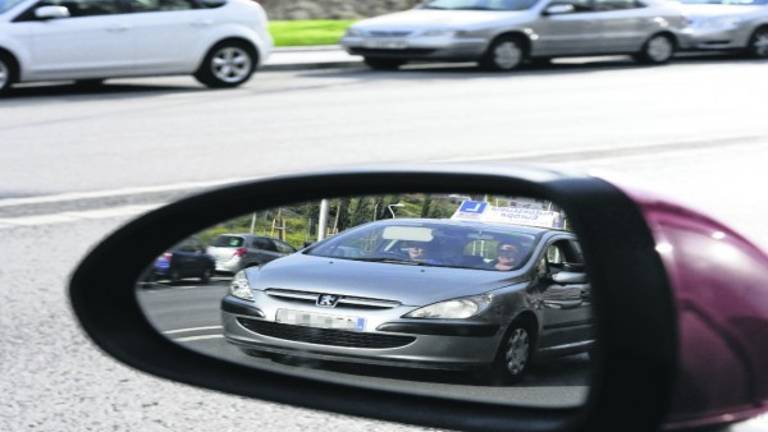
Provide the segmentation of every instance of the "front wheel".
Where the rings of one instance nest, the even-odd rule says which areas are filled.
[[[232,41],[218,44],[211,49],[204,59],[199,69],[194,75],[198,81],[210,88],[229,88],[236,87],[248,81],[255,70],[257,63],[257,56],[255,50],[244,42]]]
[[[10,87],[12,83],[11,67],[9,61],[2,56],[0,56],[0,95],[4,94]]]
[[[670,36],[661,34],[651,37],[643,46],[640,52],[635,55],[635,59],[640,62],[645,64],[656,65],[664,64],[670,61],[674,55],[676,48],[675,42]]]
[[[364,62],[368,67],[374,70],[396,70],[407,62],[397,59],[375,58],[369,57],[365,57]]]
[[[500,37],[494,41],[488,49],[479,63],[481,68],[492,71],[510,71],[519,67],[525,59],[526,55],[523,45],[519,38],[511,37]]]
[[[749,55],[754,58],[763,59],[768,59],[768,27],[764,27],[757,30],[750,39],[750,43],[748,49]]]
[[[208,284],[213,274],[213,270],[212,268],[208,268],[203,271],[203,272],[200,277],[200,282],[203,284]]]
[[[533,334],[529,327],[518,322],[511,325],[511,327],[501,345],[495,361],[492,367],[490,376],[492,384],[513,384],[521,381],[528,370],[531,361],[533,342]]]

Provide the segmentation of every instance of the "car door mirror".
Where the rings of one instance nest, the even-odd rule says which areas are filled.
[[[768,256],[729,227],[675,202],[625,186],[604,177],[523,167],[450,166],[384,167],[270,178],[211,191],[161,207],[125,225],[94,248],[73,274],[69,289],[73,309],[84,330],[104,352],[140,370],[188,384],[249,397],[329,411],[440,428],[471,430],[608,430],[641,431],[715,425],[764,413],[768,396],[768,349],[755,341],[768,336]],[[204,274],[181,274],[175,283],[141,276],[162,270],[155,261],[168,247],[193,237],[209,244],[224,233],[250,232],[267,237],[274,235],[294,246],[321,238],[312,248],[249,269],[228,268],[210,279]],[[589,291],[577,286],[543,293],[531,287],[539,281],[529,277],[546,244],[563,237],[579,244],[586,274],[557,276],[571,281],[588,279]],[[229,249],[216,256],[216,271],[238,252]],[[386,206],[402,202],[394,220]]]
[[[70,13],[68,8],[64,6],[57,6],[50,5],[46,6],[43,6],[36,8],[34,14],[37,19],[44,20],[66,18],[70,17]]]
[[[558,15],[574,13],[576,10],[574,5],[569,3],[551,3],[544,11],[544,15]]]
[[[583,284],[588,282],[587,274],[585,273],[574,272],[566,271],[561,271],[552,275],[551,279],[554,283],[562,285],[579,284]]]

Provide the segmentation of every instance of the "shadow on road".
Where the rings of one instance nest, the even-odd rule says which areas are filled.
[[[172,93],[195,92],[207,91],[205,87],[139,84],[113,83],[107,82],[99,86],[86,86],[73,83],[40,84],[34,83],[20,85],[10,89],[3,99],[7,100],[16,99],[49,97],[54,96],[75,98],[79,101],[96,100],[117,100],[149,96],[158,96]]]

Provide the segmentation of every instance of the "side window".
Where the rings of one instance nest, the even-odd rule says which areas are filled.
[[[594,0],[594,7],[595,11],[608,11],[621,10],[632,9],[636,8],[641,7],[639,3],[635,0]]]
[[[37,6],[63,6],[68,9],[71,17],[79,17],[105,15],[124,13],[117,0],[46,0],[41,2]]]
[[[590,12],[594,10],[592,0],[555,0],[550,3],[550,5],[555,4],[569,4],[574,6],[574,12]]]
[[[128,0],[128,3],[132,12],[146,12],[169,11],[175,11],[197,9],[198,7],[197,3],[191,0]]]
[[[252,244],[254,248],[262,250],[271,251],[275,251],[277,250],[273,242],[268,239],[264,238],[257,238],[253,240]]]

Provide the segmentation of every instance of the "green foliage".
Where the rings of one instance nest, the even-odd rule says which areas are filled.
[[[347,28],[355,22],[354,20],[296,20],[284,21],[277,20],[269,22],[269,30],[277,47],[321,45],[328,45],[337,44],[346,31]]]

